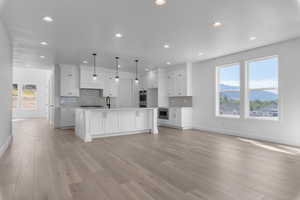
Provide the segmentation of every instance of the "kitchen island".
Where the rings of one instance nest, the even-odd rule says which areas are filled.
[[[147,133],[158,134],[157,121],[157,108],[114,108],[110,109],[100,108],[76,108],[75,115],[75,134],[79,137],[86,142],[91,142],[95,138],[123,135],[142,133]]]

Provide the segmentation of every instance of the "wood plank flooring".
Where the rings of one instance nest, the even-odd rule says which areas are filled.
[[[55,130],[50,128],[46,120],[39,119],[19,121],[14,123],[14,140],[12,145],[0,160],[0,200],[93,200],[97,199],[106,200],[295,200],[300,199],[300,149],[275,144],[244,140],[238,138],[197,131],[183,131],[165,128],[161,128],[158,136],[143,134],[108,138],[95,140],[91,143],[84,143],[74,136],[73,130]]]

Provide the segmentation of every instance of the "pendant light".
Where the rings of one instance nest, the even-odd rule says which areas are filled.
[[[139,83],[138,74],[138,60],[135,60],[136,64],[136,74],[135,83],[138,84]]]
[[[96,67],[96,58],[97,54],[95,53],[91,54],[93,55],[94,67],[93,80],[97,80]]]
[[[119,82],[119,62],[118,64],[119,60],[119,57],[115,57],[116,61],[116,72],[115,81],[118,82]]]

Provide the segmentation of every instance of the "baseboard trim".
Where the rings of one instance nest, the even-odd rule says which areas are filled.
[[[135,134],[148,133],[150,134],[151,133],[151,129],[147,129],[143,130],[136,131],[124,132],[120,132],[112,134],[102,135],[94,135],[93,134],[92,139],[100,138],[104,138],[118,136],[134,135]]]
[[[12,140],[12,136],[10,135],[7,139],[5,143],[0,147],[0,159],[6,151],[9,146],[10,145]]]
[[[235,130],[225,129],[216,128],[212,128],[200,126],[194,126],[193,129],[201,131],[211,132],[212,133],[225,135],[250,139],[261,141],[269,142],[277,144],[281,144],[293,146],[298,147],[300,147],[300,143],[281,141],[275,140],[271,138],[263,137],[262,136],[258,138],[259,137],[255,137],[252,135],[257,135],[257,133],[251,132],[244,132],[244,134],[241,133]]]

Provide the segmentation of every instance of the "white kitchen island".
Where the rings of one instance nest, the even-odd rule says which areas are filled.
[[[96,108],[77,108],[75,112],[75,134],[86,142],[91,142],[95,138],[123,135],[142,133],[146,133],[158,134],[157,121],[157,108],[114,108],[110,109]]]

